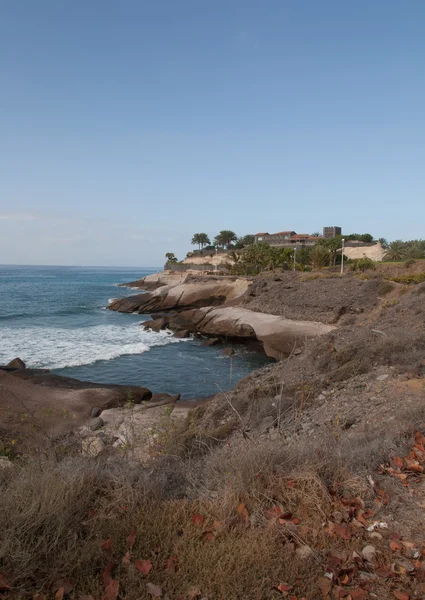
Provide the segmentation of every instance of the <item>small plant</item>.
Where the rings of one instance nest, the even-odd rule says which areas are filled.
[[[125,405],[127,408],[133,408],[135,404],[135,401],[134,396],[131,390],[128,390],[126,394],[126,398]]]
[[[425,282],[425,273],[411,273],[406,275],[400,276],[390,277],[389,280],[397,283],[410,284],[419,284]]]
[[[416,260],[413,258],[408,258],[404,263],[404,267],[407,268],[408,268],[413,265],[416,264]]]
[[[375,270],[375,263],[370,258],[366,257],[362,257],[362,258],[352,260],[350,263],[350,270],[353,271],[358,271],[363,272],[367,270]]]
[[[386,295],[392,291],[394,290],[394,286],[391,282],[387,281],[384,281],[380,287],[379,291],[379,295],[382,296]]]
[[[398,298],[392,298],[394,299],[387,300],[382,303],[382,308],[385,309],[392,307],[399,304],[399,302],[400,302]]]

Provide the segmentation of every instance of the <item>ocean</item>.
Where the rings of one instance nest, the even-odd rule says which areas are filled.
[[[181,393],[184,399],[197,398],[228,390],[240,379],[269,361],[266,357],[241,345],[234,345],[235,355],[230,359],[223,354],[221,346],[203,347],[198,339],[177,340],[167,331],[156,333],[144,330],[139,323],[149,319],[148,315],[121,314],[105,309],[112,299],[141,292],[116,286],[158,271],[154,268],[130,268],[31,266],[0,266],[0,364],[4,364],[19,356],[29,367],[50,369],[54,373],[87,381],[146,386],[154,392]]]

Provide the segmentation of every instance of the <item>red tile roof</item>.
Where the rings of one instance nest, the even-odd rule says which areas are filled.
[[[271,235],[291,235],[296,233],[293,231],[280,231],[282,232],[278,232]]]
[[[255,236],[257,236],[270,235],[266,232],[263,232],[255,234]]]
[[[292,236],[291,237],[292,240],[301,239],[316,239],[314,238],[308,234],[297,234]]]

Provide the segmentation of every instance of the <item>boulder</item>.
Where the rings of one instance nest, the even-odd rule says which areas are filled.
[[[223,354],[226,356],[230,357],[234,355],[235,353],[234,349],[232,348],[226,348],[223,350]]]
[[[180,398],[182,394],[171,395],[167,393],[158,393],[153,395],[150,401],[150,403],[166,402],[173,403],[177,402]]]
[[[90,412],[90,417],[94,419],[94,418],[99,417],[102,411],[102,409],[98,407],[93,407]]]
[[[202,278],[196,277],[186,279],[183,283],[162,286],[152,292],[134,295],[129,297],[115,300],[107,308],[118,312],[151,314],[157,312],[194,307],[216,306],[243,296],[250,284],[246,279],[238,278],[233,279],[214,277]]]
[[[179,330],[174,333],[174,337],[179,339],[183,339],[191,337],[190,336],[190,331],[186,329],[183,329]]]
[[[105,448],[105,444],[100,437],[89,437],[82,440],[82,454],[93,458],[98,456]]]
[[[164,318],[155,319],[143,322],[141,325],[146,329],[149,329],[155,332],[158,332],[164,329],[168,326],[169,321],[170,320],[164,317]]]
[[[220,339],[214,337],[202,343],[201,346],[206,347],[211,347],[220,344]]]
[[[96,431],[101,428],[103,427],[104,423],[103,419],[100,417],[96,417],[91,420],[89,426],[91,431]]]
[[[18,357],[16,358],[15,358],[6,365],[8,368],[17,369],[24,369],[26,368],[26,364]]]

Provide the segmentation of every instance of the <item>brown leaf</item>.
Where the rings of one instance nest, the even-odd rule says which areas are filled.
[[[350,590],[350,595],[352,599],[353,600],[366,600],[368,597],[368,593],[364,590],[360,588],[357,588]]]
[[[394,552],[401,550],[402,550],[403,546],[399,543],[395,541],[391,541],[389,545],[391,550]]]
[[[394,467],[396,467],[400,469],[403,468],[404,464],[404,463],[403,459],[397,456],[393,457],[392,461],[391,461]]]
[[[192,524],[197,527],[201,527],[204,523],[205,521],[205,517],[198,513],[194,514],[191,520]]]
[[[326,577],[320,577],[318,581],[318,586],[323,596],[325,597],[330,593],[331,589],[331,584],[332,586],[330,579]]]
[[[147,592],[151,595],[156,598],[160,598],[163,594],[162,588],[154,584],[149,582],[146,587]]]
[[[103,596],[102,595],[102,600],[116,600],[119,590],[119,581],[117,580],[111,580],[110,582],[105,589],[105,592]]]
[[[135,530],[132,530],[127,538],[127,542],[128,548],[131,550],[133,548],[136,538],[136,534]]]
[[[114,566],[113,562],[109,562],[106,566],[102,574],[102,580],[105,590],[112,580],[112,573]]]
[[[108,538],[100,543],[100,546],[102,550],[106,551],[111,549],[112,547],[112,543],[110,538]]]
[[[336,524],[335,525],[334,531],[336,536],[342,538],[340,539],[349,540],[351,539],[351,533],[346,525]]]
[[[42,593],[37,593],[33,596],[32,600],[47,600],[47,597]],[[84,598],[83,598],[80,600],[84,600]]]
[[[249,518],[249,514],[247,509],[246,508],[245,504],[241,503],[242,504],[239,504],[237,509],[238,511],[238,512],[243,519],[248,520]]]
[[[398,600],[410,600],[410,596],[408,593],[398,590],[394,590],[393,593],[394,597]]]
[[[139,559],[135,561],[135,566],[138,571],[145,575],[146,575],[150,572],[152,568],[152,564],[150,560],[143,560]]]
[[[57,591],[55,595],[55,600],[63,600],[64,595],[65,591],[63,587],[60,587]]]
[[[282,516],[283,512],[281,508],[275,505],[265,511],[265,518],[268,520],[272,520],[278,518]]]
[[[210,530],[203,532],[201,537],[203,541],[207,542],[208,541],[213,541],[215,538],[215,534]]]
[[[378,576],[386,579],[394,577],[393,573],[389,567],[382,566],[375,568],[375,574]]]
[[[122,566],[127,568],[130,566],[131,562],[131,555],[130,551],[127,551],[123,558],[121,562]]]
[[[279,585],[275,586],[275,589],[281,592],[284,597],[285,597],[289,596],[289,592],[292,588],[293,587],[286,583],[280,583]]]

